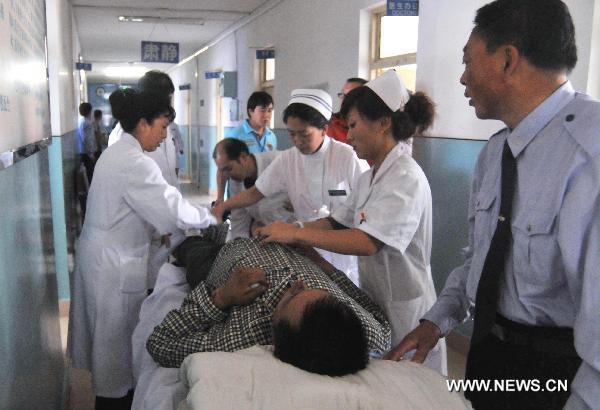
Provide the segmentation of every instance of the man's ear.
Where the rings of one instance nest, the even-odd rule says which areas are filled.
[[[522,56],[518,49],[512,45],[504,45],[502,51],[503,63],[504,65],[503,70],[504,74],[509,76],[513,74],[521,62]]]

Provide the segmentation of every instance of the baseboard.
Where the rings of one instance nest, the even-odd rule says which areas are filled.
[[[463,355],[467,356],[469,348],[470,342],[470,338],[456,331],[451,331],[446,337],[446,341],[448,346]]]

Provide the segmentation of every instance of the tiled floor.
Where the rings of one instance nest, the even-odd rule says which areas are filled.
[[[68,405],[67,409],[72,410],[92,410],[94,407],[94,397],[91,385],[91,376],[89,372],[84,370],[69,368]],[[448,347],[448,379],[460,379],[464,378],[465,363],[466,359],[465,356],[456,350]],[[191,202],[198,205],[209,205],[213,197],[198,193],[196,188],[191,183],[182,183],[181,190],[185,197]],[[66,351],[68,320],[68,304],[65,306],[61,306],[60,323],[63,346],[63,351]]]

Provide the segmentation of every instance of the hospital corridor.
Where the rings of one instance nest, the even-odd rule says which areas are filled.
[[[114,410],[271,409],[540,409],[600,409],[600,0],[74,0],[0,0],[0,369],[0,409]]]

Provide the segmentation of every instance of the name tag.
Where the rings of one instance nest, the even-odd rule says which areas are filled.
[[[330,190],[328,191],[330,196],[345,196],[347,195],[346,190]]]

